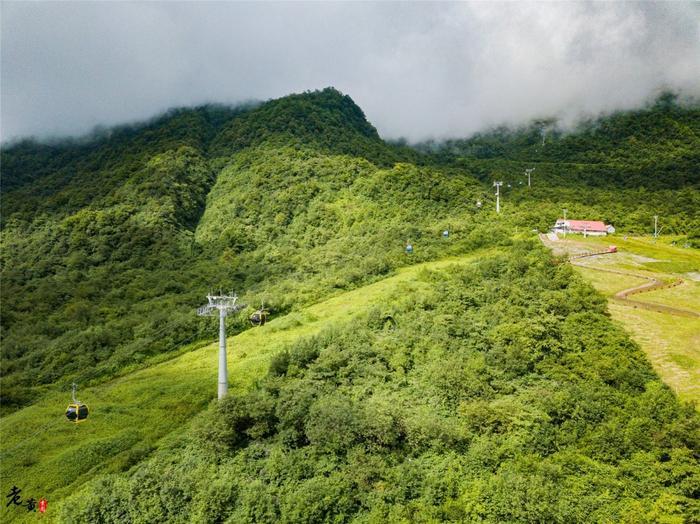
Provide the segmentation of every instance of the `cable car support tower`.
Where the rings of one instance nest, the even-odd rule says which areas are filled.
[[[503,184],[503,182],[501,181],[494,181],[492,186],[496,187],[496,194],[495,192],[496,200],[496,212],[500,214],[500,188]]]
[[[525,172],[528,178],[528,187],[531,187],[531,175],[535,168],[528,168],[530,169],[525,169]]]
[[[208,303],[197,309],[197,315],[202,316],[216,316],[218,310],[219,322],[219,358],[218,381],[218,399],[220,400],[227,394],[228,386],[227,359],[226,334],[225,320],[229,313],[234,313],[247,306],[241,304],[237,304],[238,297],[234,294],[230,295],[211,295],[207,295]]]

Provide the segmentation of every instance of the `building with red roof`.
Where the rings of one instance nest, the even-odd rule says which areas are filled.
[[[554,233],[565,233],[582,234],[585,236],[604,236],[615,232],[615,228],[611,225],[607,225],[601,221],[576,220],[558,219],[553,229]]]

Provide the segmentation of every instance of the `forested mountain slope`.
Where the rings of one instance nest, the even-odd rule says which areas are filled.
[[[3,219],[2,244],[3,298],[2,391],[3,407],[31,403],[30,387],[77,378],[82,381],[133,361],[160,351],[182,339],[182,333],[177,333],[177,303],[187,303],[185,283],[195,276],[183,269],[183,262],[190,257],[192,229],[198,221],[214,174],[204,155],[202,139],[207,127],[201,111],[181,112],[155,126],[85,146],[66,146],[68,161],[59,168],[33,180],[29,171],[35,162],[41,166],[42,156],[33,159],[25,152],[26,144],[19,145],[19,159],[13,147],[3,152],[3,181],[17,179],[17,185],[9,183],[2,196]],[[163,327],[170,327],[162,337]]]
[[[48,385],[56,383],[65,388],[73,380],[83,383],[111,376],[204,335],[205,322],[191,313],[212,286],[251,291],[264,281],[266,303],[277,312],[359,284],[402,264],[402,242],[429,232],[431,238],[417,256],[426,258],[445,248],[434,238],[440,216],[456,218],[477,195],[478,182],[466,174],[392,162],[403,154],[414,157],[416,153],[387,146],[349,98],[331,89],[277,100],[261,106],[235,111],[215,107],[176,111],[146,126],[124,129],[91,143],[47,146],[26,142],[3,150],[3,188],[2,273],[3,280],[2,409],[12,409],[28,403]],[[337,154],[355,148],[358,156]]]
[[[435,161],[445,165],[459,166],[490,185],[492,180],[503,180],[504,201],[517,204],[518,210],[527,212],[527,223],[546,230],[566,207],[570,217],[598,219],[615,225],[619,231],[632,234],[648,234],[653,223],[653,214],[663,219],[665,233],[690,235],[690,242],[700,246],[700,143],[700,105],[680,105],[674,95],[665,93],[644,109],[616,113],[580,122],[572,129],[561,129],[554,120],[545,120],[515,129],[502,127],[465,139],[417,145],[417,149],[429,153]],[[527,187],[526,169],[531,169],[531,187]]]
[[[633,111],[626,111],[580,121],[571,129],[562,129],[555,120],[545,120],[515,129],[503,127],[477,134],[469,139],[449,140],[440,144],[422,144],[419,149],[436,151],[445,158],[500,159],[514,161],[596,165],[621,168],[638,168],[638,178],[632,180],[620,178],[601,178],[598,183],[608,185],[615,183],[629,186],[674,187],[700,183],[700,172],[697,168],[700,142],[700,108],[696,105],[679,105],[676,95],[665,93],[646,108]],[[653,172],[645,169],[654,166],[667,166],[670,170]],[[576,179],[568,179],[575,184]]]
[[[503,250],[471,268],[426,275],[419,293],[398,289],[388,304],[359,322],[330,322],[324,335],[291,341],[248,393],[234,395],[206,412],[176,438],[176,445],[116,476],[99,479],[65,505],[61,519],[96,522],[161,521],[396,521],[403,520],[578,521],[692,520],[697,517],[697,414],[681,404],[653,373],[640,350],[609,320],[602,297],[527,237],[534,228],[547,229],[566,206],[571,217],[607,220],[623,231],[644,231],[652,214],[662,214],[668,231],[693,241],[700,231],[697,174],[697,109],[661,102],[643,111],[606,117],[534,154],[535,142],[519,142],[529,131],[488,135],[501,152],[475,153],[480,137],[427,152],[386,144],[351,99],[332,88],[235,109],[212,106],[174,111],[145,125],[112,130],[91,141],[47,145],[28,141],[2,149],[2,352],[0,392],[4,414],[77,383],[89,388],[176,355],[185,345],[213,338],[213,321],[193,315],[211,287],[237,291],[254,307],[263,301],[277,317],[387,277],[399,267],[496,246]],[[503,178],[502,214],[494,213],[491,181]],[[228,321],[231,336],[246,328],[245,313]],[[532,189],[523,184],[523,167],[537,165]],[[384,322],[386,308],[396,315],[398,328]],[[81,474],[100,466],[86,457]],[[413,255],[403,253],[407,241],[414,245]],[[679,132],[667,141],[668,128]]]
[[[337,320],[318,335],[299,339],[277,354],[257,383],[245,393],[231,395],[208,412],[180,439],[123,475],[103,475],[67,501],[60,516],[67,522],[459,522],[689,522],[698,518],[698,417],[691,406],[683,407],[653,373],[643,354],[606,315],[604,301],[563,262],[555,264],[542,247],[532,242],[517,242],[503,254],[485,256],[473,266],[423,273],[423,286],[407,294],[399,287],[387,302],[396,324],[386,322],[379,307],[352,321]]]

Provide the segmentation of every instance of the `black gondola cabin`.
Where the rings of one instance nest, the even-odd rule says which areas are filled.
[[[267,319],[268,313],[265,309],[261,309],[254,312],[249,318],[250,323],[254,326],[258,327],[259,326],[263,326]]]
[[[87,419],[89,412],[87,405],[76,399],[77,384],[73,383],[72,386],[72,402],[68,406],[65,413],[67,418],[70,422],[77,423],[81,422]]]
[[[67,407],[66,412],[66,416],[69,421],[76,423],[81,422],[87,419],[89,413],[88,406],[82,403],[78,402],[78,403],[71,404]]]

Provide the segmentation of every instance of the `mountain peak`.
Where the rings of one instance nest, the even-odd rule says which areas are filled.
[[[382,142],[376,130],[367,120],[362,110],[351,98],[331,86],[320,90],[303,92],[268,101],[230,121],[213,142],[211,150],[216,156],[223,156],[244,148],[279,139],[305,144],[313,144],[338,152],[352,152],[350,145],[354,143],[360,147],[367,146],[368,142]]]

